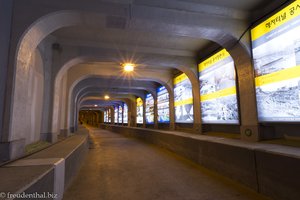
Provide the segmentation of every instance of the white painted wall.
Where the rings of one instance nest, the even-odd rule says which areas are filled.
[[[22,67],[23,73],[18,73],[17,78],[17,83],[19,83],[15,85],[15,95],[13,108],[12,129],[11,140],[15,140],[25,138],[25,144],[29,144],[38,141],[40,138],[42,116],[43,94],[44,88],[43,61],[40,52],[36,49],[34,53],[31,56],[30,60],[27,65]]]

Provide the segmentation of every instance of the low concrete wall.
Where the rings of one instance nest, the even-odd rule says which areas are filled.
[[[282,147],[278,145],[274,145],[257,143],[252,143],[236,140],[184,133],[138,128],[114,126],[115,125],[100,125],[101,128],[110,130],[128,137],[134,137],[167,149],[197,163],[243,184],[261,193],[278,200],[289,199],[300,199],[300,149],[289,147]],[[288,152],[289,149],[294,151],[295,156],[279,153],[282,151]],[[274,149],[278,149],[277,153]]]
[[[33,184],[24,191],[27,194],[31,194],[36,193],[40,194],[53,193],[54,195],[54,185],[55,179],[54,181],[55,174],[55,170],[53,167],[53,169],[46,173],[39,179]],[[23,192],[21,191],[17,191],[21,193]]]
[[[68,138],[63,141],[56,144],[35,154],[5,165],[0,168],[0,176],[4,178],[5,182],[0,183],[0,191],[6,194],[10,193],[13,194],[21,194],[24,192],[27,194],[35,193],[40,194],[49,193],[59,195],[54,199],[62,199],[64,190],[68,188],[79,169],[88,150],[88,145],[89,147],[87,130],[81,128],[80,134]]]
[[[300,154],[297,156],[276,153],[268,151],[256,150],[255,154],[256,154],[257,169],[259,186],[259,191],[264,194],[268,195],[274,199],[278,199],[300,200],[300,160],[299,158]]]
[[[78,172],[83,161],[88,151],[89,144],[87,138],[82,142],[84,143],[79,144],[77,148],[72,152],[70,153],[68,157],[65,158],[65,190],[70,186],[73,180]]]

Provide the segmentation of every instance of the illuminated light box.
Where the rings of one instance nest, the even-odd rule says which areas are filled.
[[[145,104],[146,102],[146,111],[145,109],[146,123],[149,124],[153,124],[154,122],[154,99],[152,95],[151,94],[147,94],[146,97]]]
[[[119,123],[124,123],[122,122],[123,116],[123,110],[122,105],[120,105],[118,111],[119,111],[118,122]]]
[[[252,49],[255,74],[255,80],[258,118],[260,122],[300,122],[300,1],[297,0],[258,25],[251,30]]]
[[[143,124],[143,100],[141,98],[137,98],[136,100],[137,106],[137,122],[135,123],[139,124]]]
[[[187,74],[182,74],[174,78],[174,90],[175,118],[175,122],[180,123],[193,123],[194,120],[193,115],[193,100],[192,89],[192,85],[189,79],[186,75]]]
[[[104,121],[105,123],[109,121],[108,120],[107,110],[105,110],[104,113]]]
[[[224,49],[205,60],[199,64],[199,72],[200,94],[200,98],[202,121],[205,124],[239,124],[238,104],[237,103],[235,70],[234,66],[234,62],[232,58],[228,52]]]
[[[118,107],[116,107],[118,106],[114,107],[114,123],[118,123]]]
[[[157,103],[158,121],[160,123],[166,123],[170,122],[169,107],[169,93],[165,87],[163,86],[162,86],[157,89]]]
[[[123,116],[123,123],[128,123],[128,107],[126,103],[124,103]]]

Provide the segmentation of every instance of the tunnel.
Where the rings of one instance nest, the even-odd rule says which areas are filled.
[[[300,199],[299,187],[300,145],[300,0],[222,0],[85,0],[0,0],[0,174],[2,178],[0,185],[0,198],[7,199],[185,199]]]

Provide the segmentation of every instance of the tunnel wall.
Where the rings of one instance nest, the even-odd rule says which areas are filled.
[[[167,149],[205,167],[247,186],[254,190],[263,194],[279,200],[286,199],[288,195],[290,199],[300,199],[300,181],[300,173],[298,169],[300,168],[300,150],[290,147],[298,152],[295,155],[281,154],[285,147],[278,147],[279,151],[272,145],[262,147],[263,144],[256,144],[233,140],[188,134],[184,133],[136,128],[100,124],[100,128],[106,129],[123,135],[127,137],[132,137],[137,138],[148,143],[154,144]],[[282,152],[279,148],[283,148]]]

